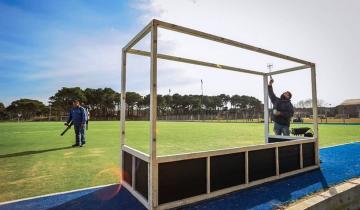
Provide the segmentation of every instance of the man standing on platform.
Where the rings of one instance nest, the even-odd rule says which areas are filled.
[[[274,81],[272,78],[271,79],[268,86],[268,90],[270,99],[273,105],[273,110],[272,119],[274,122],[274,129],[275,135],[280,135],[289,136],[290,134],[290,130],[289,130],[291,119],[294,115],[294,111],[293,106],[290,99],[291,99],[292,95],[289,91],[284,92],[279,98],[274,94],[272,85]]]

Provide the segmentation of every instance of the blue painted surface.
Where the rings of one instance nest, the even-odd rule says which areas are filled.
[[[360,176],[360,142],[322,149],[320,150],[321,164],[321,170],[316,170],[277,181],[237,192],[183,208],[187,210],[212,209],[273,209],[277,206],[282,205],[317,191],[342,182],[349,179]],[[119,189],[118,185],[98,189],[94,189],[35,199],[0,206],[0,210],[15,209],[34,209],[38,210],[47,209],[67,210],[76,209],[129,209],[134,210],[146,209],[124,188]]]

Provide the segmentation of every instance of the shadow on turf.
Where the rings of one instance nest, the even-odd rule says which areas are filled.
[[[63,147],[50,149],[42,150],[25,151],[24,152],[12,153],[8,154],[0,155],[0,159],[3,158],[16,157],[21,156],[25,156],[30,155],[43,153],[55,151],[62,150],[64,150],[72,148],[71,146],[66,146],[68,147]]]
[[[293,176],[276,181],[257,186],[247,189],[231,193],[227,195],[219,197],[206,201],[199,202],[195,204],[178,209],[188,210],[211,209],[239,209],[237,210],[246,209],[276,209],[290,201],[296,199],[294,194],[303,190],[301,197],[305,196],[309,194],[306,189],[312,188],[313,186],[317,186],[321,189],[327,189],[329,186],[321,170],[317,169],[309,172]],[[260,206],[267,203],[267,206]]]
[[[72,200],[55,207],[47,209],[50,210],[77,210],[81,209],[104,210],[102,209],[111,210],[116,210],[121,209],[128,210],[126,209],[133,210],[146,210],[146,208],[138,201],[124,188],[117,185],[113,185],[111,186],[105,187],[85,195],[81,197],[76,198]]]

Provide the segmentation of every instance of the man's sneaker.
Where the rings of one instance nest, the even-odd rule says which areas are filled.
[[[78,144],[73,144],[72,147],[76,147],[80,145]]]

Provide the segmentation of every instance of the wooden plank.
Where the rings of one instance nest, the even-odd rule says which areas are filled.
[[[247,150],[245,153],[245,184],[248,184],[249,182],[249,153]]]
[[[120,146],[122,147],[125,143],[125,121],[126,101],[126,62],[127,60],[125,51],[123,51],[122,54],[122,60],[121,79],[121,111],[120,115],[121,121],[121,135]]]
[[[296,71],[306,69],[310,67],[311,66],[305,65],[301,65],[303,66],[299,66],[285,69],[274,71],[267,73],[267,75],[275,75],[285,73]]]
[[[295,140],[265,144],[251,146],[243,147],[239,147],[223,149],[216,150],[204,151],[189,153],[178,154],[172,155],[158,156],[157,158],[157,162],[159,163],[176,161],[183,160],[198,158],[202,158],[204,157],[220,155],[237,153],[242,152],[257,150],[264,149],[273,148],[281,146],[295,145],[297,144],[315,142],[314,138],[310,139]]]
[[[157,56],[159,59],[168,60],[185,63],[203,66],[214,68],[227,70],[245,73],[257,75],[265,75],[265,73],[247,69],[234,67],[218,64],[202,61],[179,57],[163,54],[158,54]],[[149,52],[143,51],[141,50],[131,49],[127,52],[135,55],[148,56],[148,57],[152,54]]]
[[[279,164],[279,147],[276,147],[275,152],[276,166],[276,176],[279,176],[280,175]]]
[[[295,62],[307,65],[311,65],[313,63],[303,60],[289,56],[279,53],[249,45],[225,38],[214,35],[196,30],[184,27],[169,23],[157,20],[153,20],[157,22],[159,27],[166,29],[171,30],[190,35],[214,41],[232,46],[237,47],[255,52],[275,57]]]
[[[269,135],[270,138],[274,138],[285,139],[314,139],[314,137],[310,137],[296,136],[290,136],[274,135]]]
[[[318,125],[318,121],[317,94],[316,74],[316,69],[315,65],[312,65],[311,70],[311,76],[312,94],[312,102],[313,114],[314,124],[313,122],[314,137],[316,138],[315,145],[315,157],[316,165],[318,165],[320,164],[319,157],[319,138]]]
[[[303,168],[303,148],[302,145],[304,144],[300,144],[300,168]]]
[[[152,194],[151,196],[152,192],[151,187],[152,182],[151,179],[151,175],[150,175],[152,170],[151,169],[151,164],[148,164],[148,203],[149,207],[151,206],[152,202]]]
[[[207,169],[206,167],[207,172],[206,177],[207,175],[207,193],[210,193],[211,175],[210,171],[211,173],[210,165],[211,167],[210,161],[210,157],[207,157]]]
[[[269,107],[268,90],[268,76],[264,75],[263,78],[263,82],[264,100],[264,125],[265,139],[265,143],[268,143],[269,133]]]
[[[151,208],[157,208],[158,204],[158,172],[156,144],[157,138],[156,128],[157,124],[157,37],[158,39],[157,30],[157,26],[153,20],[151,28],[151,58],[150,62],[151,66],[150,79],[150,148],[150,167],[151,165],[150,182],[151,182],[150,189],[151,192],[149,200],[151,204]]]
[[[130,147],[126,145],[125,144],[122,148],[122,150],[127,152],[132,155],[135,156],[140,159],[144,160],[146,162],[150,162],[150,156],[147,154]]]
[[[170,209],[185,205],[186,205],[204,200],[216,197],[236,191],[255,186],[276,180],[290,176],[308,171],[314,170],[319,168],[319,166],[312,166],[314,167],[309,167],[302,169],[285,173],[280,175],[281,176],[274,176],[267,178],[255,181],[248,184],[245,184],[232,187],[212,192],[208,194],[204,194],[177,201],[164,204],[160,205],[157,209]]]
[[[124,51],[122,51],[122,58],[121,77],[121,92],[120,117],[121,125],[120,144],[120,168],[123,172],[124,159],[123,161],[123,153],[122,149],[124,144],[125,144],[125,116],[126,100],[125,102],[126,96],[126,59],[126,52]],[[124,177],[120,178],[123,179],[123,178]]]
[[[135,156],[132,156],[132,187],[135,191],[135,172],[136,174],[135,167]]]
[[[150,32],[151,28],[152,25],[154,21],[152,21],[142,29],[134,38],[130,40],[128,44],[124,47],[123,46],[123,51],[127,52],[129,50],[144,37]]]

